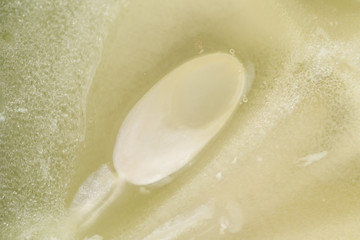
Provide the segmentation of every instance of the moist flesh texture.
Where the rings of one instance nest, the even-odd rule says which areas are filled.
[[[360,232],[359,178],[360,62],[360,38],[359,33],[360,3],[354,0],[338,1],[281,1],[204,0],[168,1],[104,1],[83,2],[63,1],[57,4],[36,1],[1,3],[0,37],[0,162],[0,233],[7,239],[124,239],[337,239],[356,239]],[[92,225],[81,231],[74,229],[68,217],[70,203],[86,179],[105,164],[112,170],[112,153],[118,129],[132,106],[161,78],[177,66],[197,56],[214,52],[232,53],[242,62],[253,82],[250,90],[223,131],[198,155],[190,165],[162,184],[145,187],[126,186],[126,193],[106,208]],[[82,196],[93,196],[103,190],[94,179]]]

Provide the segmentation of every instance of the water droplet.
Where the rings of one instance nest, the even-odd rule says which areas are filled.
[[[243,97],[243,102],[246,103],[248,102],[248,100],[246,96]]]
[[[231,55],[235,55],[235,49],[230,49],[229,52]]]

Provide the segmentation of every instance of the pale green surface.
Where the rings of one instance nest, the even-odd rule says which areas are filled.
[[[102,43],[97,38],[105,33],[106,7],[114,9],[112,3],[102,4],[106,1],[70,3],[66,6],[50,5],[53,10],[41,16],[38,1],[24,6],[9,4],[11,8],[1,12],[1,25],[7,26],[6,33],[2,30],[1,51],[1,109],[5,109],[5,114],[0,114],[1,203],[1,232],[9,239],[21,239],[44,226],[43,239],[71,239],[66,234],[73,234],[66,224],[48,228],[49,222],[58,222],[64,212],[64,200],[69,204],[83,182],[104,163],[111,163],[116,134],[127,112],[157,81],[181,63],[201,54],[234,49],[237,57],[247,66],[254,66],[255,80],[247,97],[224,130],[195,160],[193,164],[174,176],[170,184],[147,189],[125,186],[124,194],[103,213],[92,226],[76,234],[78,239],[98,234],[106,239],[173,239],[242,239],[251,240],[274,239],[356,239],[360,232],[360,166],[359,162],[360,78],[360,35],[360,5],[359,1],[309,1],[181,0],[165,1],[155,0],[141,1],[135,0],[122,6],[103,46],[103,57],[93,79]],[[87,101],[86,137],[84,142],[83,112],[87,86],[92,80],[92,85]],[[61,108],[69,115],[59,131],[51,132],[55,125],[51,120],[61,121]],[[77,28],[61,29],[61,19],[78,19]],[[26,26],[18,22],[22,15],[16,8],[31,12]],[[40,163],[49,166],[49,175],[43,177]],[[40,60],[50,63],[51,70],[39,68]],[[77,157],[77,150],[83,142],[86,146]],[[70,8],[77,14],[67,15]],[[41,156],[37,146],[44,148]],[[22,79],[30,73],[30,80]],[[35,24],[41,21],[45,26]],[[33,235],[32,239],[42,239]]]
[[[86,118],[85,106],[87,94],[97,66],[100,60],[102,46],[106,33],[106,26],[116,11],[118,3],[111,1],[35,1],[0,1],[0,177],[0,239],[8,240],[25,239],[49,239],[51,235],[55,237],[60,234],[67,238],[67,232],[60,229],[54,229],[54,234],[49,226],[57,223],[65,212],[65,198],[74,170],[74,161],[78,155],[79,148],[84,145]]]

